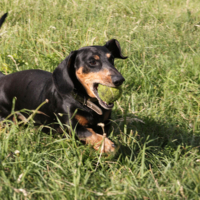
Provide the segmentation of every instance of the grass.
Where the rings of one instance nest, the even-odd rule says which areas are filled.
[[[200,199],[200,155],[199,151],[200,139],[200,47],[200,4],[198,0],[188,1],[176,0],[126,1],[95,0],[90,2],[84,0],[68,1],[58,0],[34,1],[26,0],[12,1],[4,0],[0,2],[1,14],[8,11],[9,15],[0,32],[0,70],[7,74],[26,69],[38,68],[52,72],[55,68],[71,51],[87,45],[103,45],[107,40],[114,38],[118,39],[121,45],[123,53],[128,59],[115,61],[116,66],[126,79],[123,90],[123,95],[120,100],[116,102],[113,113],[112,129],[110,138],[120,147],[116,154],[102,156],[98,166],[99,154],[92,149],[71,138],[66,139],[54,138],[41,132],[40,128],[33,127],[32,119],[26,126],[19,126],[7,121],[5,128],[0,129],[0,199],[161,199]]]

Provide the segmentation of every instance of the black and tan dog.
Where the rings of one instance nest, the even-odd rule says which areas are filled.
[[[46,113],[44,114],[37,114],[34,119],[37,122],[41,124],[54,124],[54,129],[58,129],[55,124],[57,122],[56,115],[62,123],[70,125],[74,128],[79,139],[86,142],[86,144],[90,144],[97,150],[98,150],[103,139],[101,128],[97,124],[101,122],[106,124],[105,130],[109,130],[107,123],[110,118],[111,111],[113,104],[107,104],[98,97],[98,85],[100,84],[112,87],[120,86],[124,81],[123,77],[114,66],[114,58],[127,59],[122,55],[119,42],[113,38],[103,46],[90,46],[81,48],[76,51],[72,51],[58,66],[54,71],[53,74],[46,71],[38,70],[28,70],[6,75],[0,74],[0,118],[5,118],[11,113],[13,97],[16,97],[15,110],[28,109],[32,110],[37,108],[41,103],[48,99],[48,102],[40,108],[41,113]],[[107,138],[105,138],[105,144],[103,152],[110,152],[114,151],[115,147],[114,143]],[[72,119],[72,117],[75,112],[75,115]]]

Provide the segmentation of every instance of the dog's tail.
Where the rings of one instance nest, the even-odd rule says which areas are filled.
[[[0,29],[5,20],[8,14],[9,13],[5,13],[0,19]]]
[[[5,20],[8,14],[9,13],[5,13],[0,19],[0,29]],[[1,71],[0,74],[0,78],[4,76],[5,76]]]
[[[9,13],[5,13],[0,19],[0,29],[5,20],[8,14]],[[0,78],[4,76],[5,76],[1,71],[0,74]]]

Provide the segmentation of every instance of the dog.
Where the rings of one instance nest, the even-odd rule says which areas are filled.
[[[110,87],[119,87],[125,80],[121,74],[114,66],[114,58],[127,59],[122,54],[119,42],[115,39],[111,39],[103,46],[87,46],[71,52],[58,66],[52,73],[40,70],[26,70],[7,75],[0,74],[0,118],[4,119],[11,113],[13,97],[16,97],[15,110],[18,111],[25,108],[31,110],[35,109],[46,100],[49,103],[46,103],[39,109],[40,113],[37,113],[34,118],[34,121],[39,124],[51,124],[52,127],[59,132],[60,128],[58,123],[56,124],[58,119],[62,124],[71,126],[75,131],[78,138],[88,144],[92,145],[95,150],[99,149],[104,140],[104,148],[99,151],[104,152],[114,152],[116,147],[112,141],[102,135],[102,128],[97,125],[100,123],[104,123],[106,132],[109,130],[109,121],[113,104],[107,104],[106,102],[102,101],[98,94],[98,85],[101,84]]]
[[[5,13],[0,19],[0,29],[5,20],[8,14],[9,13]]]

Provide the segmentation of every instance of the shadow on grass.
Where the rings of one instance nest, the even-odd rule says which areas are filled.
[[[179,122],[169,122],[169,119],[161,120],[163,119],[157,120],[157,121],[150,117],[138,117],[132,114],[128,114],[123,118],[116,117],[117,115],[114,110],[114,119],[112,125],[114,132],[112,136],[112,140],[116,143],[118,147],[115,159],[124,159],[128,157],[129,160],[133,160],[144,150],[149,153],[158,155],[162,151],[165,155],[169,155],[175,151],[179,148],[181,148],[181,153],[183,154],[192,148],[199,148],[200,144],[200,135],[194,134],[191,127],[187,127],[186,123],[182,124]],[[63,138],[61,133],[55,134],[50,127],[45,126],[41,129],[43,133],[50,135],[54,138],[60,138],[60,136]],[[56,132],[60,132],[57,129]],[[56,123],[55,125],[60,125]],[[28,125],[26,123],[25,127]],[[85,142],[80,142],[81,144]]]
[[[113,124],[114,131],[114,135],[118,136],[117,140],[118,140],[119,149],[115,157],[121,156],[125,158],[127,156],[132,160],[140,153],[142,149],[146,148],[145,149],[152,154],[158,154],[162,151],[168,154],[175,151],[180,147],[183,154],[192,148],[199,148],[200,144],[200,135],[194,134],[191,127],[185,127],[188,125],[174,122],[170,123],[165,120],[160,120],[156,121],[149,117],[143,117],[139,118],[134,115],[129,114],[126,118],[120,119],[115,120]],[[118,133],[121,129],[120,134]]]

